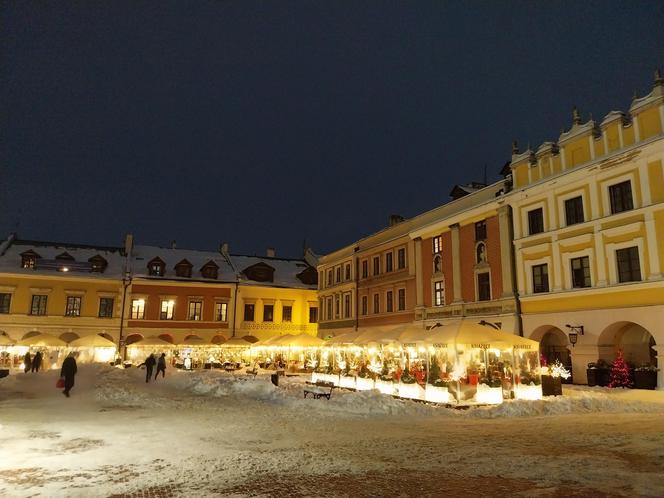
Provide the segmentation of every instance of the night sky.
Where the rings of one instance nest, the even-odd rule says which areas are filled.
[[[611,110],[628,110],[634,90],[641,96],[651,91],[654,68],[664,66],[664,1],[487,2],[235,1],[110,1],[102,2],[50,2],[2,1],[0,10],[0,236],[16,230],[21,238],[119,245],[126,232],[132,232],[139,243],[165,245],[175,238],[179,247],[213,249],[228,241],[232,252],[261,253],[270,245],[282,256],[299,256],[304,238],[319,253],[329,252],[385,226],[391,213],[411,216],[446,202],[452,185],[482,179],[486,165],[489,181],[496,180],[516,138],[522,147],[558,138],[562,127],[570,127],[572,105],[600,119]]]

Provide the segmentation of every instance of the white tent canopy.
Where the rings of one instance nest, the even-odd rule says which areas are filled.
[[[86,336],[76,339],[69,343],[69,346],[74,347],[103,347],[114,348],[116,347],[115,343],[99,335],[95,334]]]
[[[128,347],[162,346],[165,347],[173,347],[174,345],[168,342],[157,337],[151,336],[138,341],[128,345]]]
[[[54,336],[47,334],[39,333],[37,334],[17,342],[16,345],[19,346],[47,347],[63,347],[67,345],[66,342]]]

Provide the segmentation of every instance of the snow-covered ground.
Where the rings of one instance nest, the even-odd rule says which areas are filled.
[[[83,365],[69,400],[55,386],[57,371],[28,374],[19,373],[0,380],[0,496],[367,496],[664,496],[664,392],[572,387],[565,386],[565,396],[537,401],[515,401],[496,406],[458,410],[397,399],[374,392],[333,391],[331,399],[302,399],[304,378],[281,378],[278,389],[271,384],[268,376],[248,377],[213,371],[183,372],[168,370],[167,377],[146,385],[143,370]]]

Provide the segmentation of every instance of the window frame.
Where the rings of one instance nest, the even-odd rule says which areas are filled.
[[[545,232],[544,213],[543,207],[538,207],[527,211],[528,233],[529,236],[540,234]],[[532,216],[530,216],[539,213],[539,220],[538,220]],[[535,226],[535,221],[538,221],[538,226]]]
[[[135,320],[141,320],[145,319],[145,315],[146,299],[142,298],[132,298],[131,303],[130,315],[130,319]],[[139,303],[141,303],[140,306],[135,306]]]
[[[397,270],[401,270],[405,269],[407,265],[406,262],[406,249],[402,247],[402,248],[397,249]]]
[[[608,196],[610,211],[611,215],[619,214],[625,212],[634,210],[634,197],[631,179],[627,179],[608,186]],[[627,190],[629,194],[628,200],[625,195]],[[620,197],[613,194],[616,192],[620,194]],[[624,187],[628,187],[626,191]]]
[[[550,292],[550,287],[548,269],[548,263],[541,263],[531,266],[532,290],[533,294],[545,293]],[[538,277],[540,281],[539,287],[536,283]],[[535,276],[537,272],[539,275]]]
[[[98,318],[113,318],[113,314],[115,303],[115,298],[111,297],[100,297],[99,300]],[[109,310],[108,303],[110,301],[110,314],[102,313],[103,310]]]
[[[361,298],[361,312],[362,316],[367,316],[369,311],[368,306],[368,295],[363,295]]]
[[[256,308],[255,303],[244,303],[243,317],[243,321],[248,322],[255,322],[255,310]]]
[[[288,323],[292,323],[292,316],[293,306],[291,305],[282,305],[282,322]]]
[[[585,215],[585,211],[583,197],[580,193],[579,195],[564,200],[564,209],[566,226],[570,226],[586,222]],[[579,205],[577,204],[577,200],[580,204],[580,212],[579,209]],[[572,207],[571,203],[575,203]],[[578,217],[580,214],[580,220]]]
[[[309,319],[308,323],[318,323],[318,309],[320,309],[316,306],[310,306],[309,309]]]
[[[82,301],[82,297],[77,295],[67,295],[65,303],[65,311],[64,316],[69,317],[81,317]]]
[[[635,245],[627,247],[615,249],[616,271],[617,282],[622,283],[639,282],[643,280],[641,269],[641,262],[640,253],[638,245]],[[632,253],[628,258],[621,261],[620,255],[628,252]],[[621,268],[621,262],[627,262],[628,266],[626,271]],[[629,273],[628,279],[623,279],[622,276],[625,273]],[[633,278],[634,274],[639,278]],[[636,266],[634,267],[634,261],[636,262]]]
[[[491,291],[491,275],[489,271],[476,272],[476,278],[475,278],[477,294],[476,294],[478,302],[484,302],[492,300]],[[486,276],[486,285],[479,279],[484,279]],[[487,291],[486,298],[483,294],[483,290]]]
[[[380,256],[374,256],[372,262],[372,266],[373,272],[372,276],[378,276],[380,275],[381,267],[380,260],[381,260]]]
[[[191,299],[188,301],[187,312],[187,321],[203,321],[203,315],[202,311],[203,305],[203,300],[199,299]],[[198,313],[194,312],[192,316],[192,304],[196,310],[198,304]]]
[[[432,254],[441,254],[442,252],[442,235],[440,235],[432,237]]]
[[[394,266],[393,255],[392,251],[390,251],[385,253],[385,272],[388,273],[392,272],[394,270]]]
[[[173,320],[175,316],[175,299],[161,299],[160,303],[160,307],[159,320]],[[166,305],[166,310],[164,310],[164,305]]]
[[[486,219],[474,223],[475,233],[475,242],[479,242],[487,240],[487,226]]]
[[[570,257],[569,260],[570,278],[571,288],[575,289],[590,288],[592,287],[592,278],[590,261],[590,257],[587,255],[583,255],[576,257]],[[575,285],[575,271],[580,271],[578,270],[583,270],[583,275],[584,285]],[[575,270],[574,265],[578,260],[581,264],[581,268]],[[587,261],[587,265],[582,264]]]
[[[272,323],[275,321],[274,304],[270,303],[266,304],[264,302],[263,307],[263,322]]]
[[[437,280],[433,282],[433,300],[432,304],[436,307],[440,307],[445,305],[445,284],[444,280]]]
[[[228,322],[228,302],[224,301],[215,301],[215,321],[220,322]]]
[[[394,294],[392,290],[387,290],[389,291],[386,291],[385,299],[386,303],[386,312],[390,313],[394,312]]]
[[[35,316],[47,316],[48,295],[42,294],[33,294],[31,298],[31,302],[30,315]],[[35,301],[37,301],[37,306],[35,306]]]
[[[8,293],[2,292],[4,293],[0,293],[0,314],[10,314],[11,310],[12,297],[12,293]]]
[[[378,293],[374,293],[373,296],[373,314],[379,314],[380,312],[380,294]]]
[[[404,288],[399,288],[397,291],[397,311],[405,311],[406,309],[406,289]]]

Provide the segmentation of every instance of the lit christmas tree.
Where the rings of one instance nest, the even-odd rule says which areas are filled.
[[[630,378],[629,369],[624,359],[622,350],[619,350],[616,358],[611,368],[609,388],[620,387],[624,388],[633,386]]]

